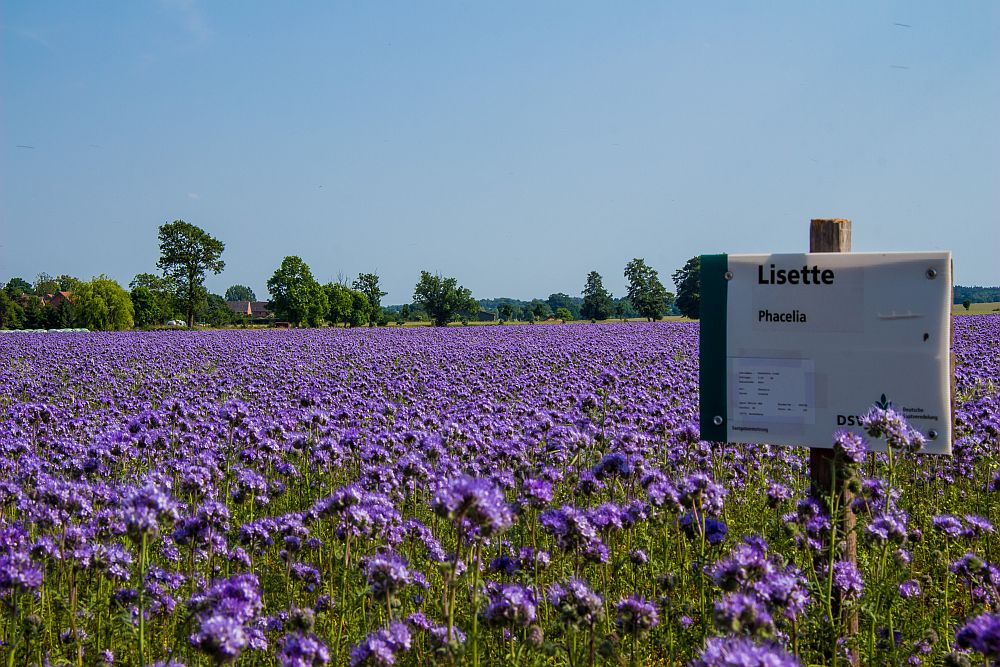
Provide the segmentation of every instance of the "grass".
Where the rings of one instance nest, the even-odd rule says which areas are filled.
[[[952,315],[977,314],[987,314],[996,312],[1000,312],[1000,302],[988,302],[984,303],[972,303],[967,311],[962,304],[952,304]]]

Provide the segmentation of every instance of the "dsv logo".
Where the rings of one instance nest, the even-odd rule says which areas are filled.
[[[862,416],[858,415],[853,415],[837,414],[837,426],[862,426]],[[890,408],[892,404],[883,393],[878,401],[876,401],[874,405],[879,409],[886,410]]]

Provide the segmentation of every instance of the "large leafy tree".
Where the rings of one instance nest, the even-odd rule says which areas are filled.
[[[23,294],[32,292],[32,285],[24,279],[19,277],[12,277],[7,283],[4,289],[11,298],[18,299]]]
[[[225,301],[256,301],[257,299],[255,293],[250,287],[243,285],[232,285],[225,291]]]
[[[171,279],[148,273],[140,273],[133,278],[129,285],[135,311],[135,318],[138,326],[147,326],[164,322],[175,318],[178,311],[175,285]],[[151,296],[154,303],[148,303]]]
[[[674,272],[672,277],[677,290],[677,296],[676,305],[681,314],[691,319],[700,319],[700,256],[696,256],[689,259],[682,268]]]
[[[659,279],[657,271],[648,266],[642,258],[635,258],[626,265],[624,274],[629,283],[627,296],[638,313],[651,321],[660,319],[673,301],[673,295],[667,291]]]
[[[456,279],[422,271],[420,279],[416,285],[413,294],[414,302],[425,310],[436,326],[444,326],[459,314],[470,316],[478,310],[478,303],[472,296],[470,290],[459,285]]]
[[[77,324],[92,330],[115,331],[133,328],[134,324],[134,309],[129,293],[115,281],[102,275],[90,281],[79,283],[73,295],[75,318]]]
[[[297,325],[316,325],[327,316],[329,306],[326,293],[323,288],[315,279],[308,265],[299,256],[286,256],[279,267],[267,282],[267,287],[272,297],[271,305],[279,317]]]
[[[379,276],[374,273],[361,273],[353,283],[354,290],[361,292],[366,296],[369,305],[368,320],[368,324],[376,324],[381,313],[381,297],[388,294],[380,289]]]
[[[614,303],[611,294],[604,288],[602,278],[598,272],[592,271],[588,274],[585,287],[582,293],[584,298],[580,313],[584,318],[596,320],[604,320],[610,318],[614,313]]]
[[[364,294],[341,283],[330,283],[324,286],[329,306],[326,318],[330,324],[342,324],[354,327],[361,326],[369,322],[370,304]]]
[[[137,286],[132,288],[130,295],[133,304],[134,318],[136,327],[147,327],[159,323],[161,320],[160,308],[155,295],[150,289],[144,286]]]
[[[0,329],[18,329],[23,327],[24,323],[24,311],[20,304],[9,295],[6,290],[0,290]]]
[[[226,264],[220,259],[226,245],[200,228],[182,220],[177,220],[160,226],[159,235],[161,257],[157,264],[164,276],[172,281],[175,287],[175,293],[185,313],[188,326],[193,326],[195,313],[206,299],[207,293],[204,287],[204,279],[207,271],[219,274]]]

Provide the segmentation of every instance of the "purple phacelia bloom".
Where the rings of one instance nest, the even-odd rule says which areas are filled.
[[[616,613],[615,624],[624,634],[636,637],[641,637],[659,624],[659,617],[654,605],[641,597],[633,595],[621,601],[616,606]]]
[[[725,539],[728,533],[728,527],[723,521],[709,517],[704,517],[704,532],[706,542],[711,545],[717,545],[722,543]],[[679,524],[681,528],[688,537],[693,540],[701,538],[701,526],[695,519],[694,515],[690,514],[685,514],[679,518]]]
[[[590,589],[582,579],[572,578],[561,584],[557,583],[550,586],[547,597],[548,601],[559,613],[559,620],[562,625],[578,630],[585,629],[591,629],[604,619],[604,602],[602,597]]]
[[[852,464],[859,465],[864,462],[867,447],[863,438],[859,435],[842,429],[834,434],[833,447],[835,454],[845,461]]]
[[[467,477],[460,477],[449,482],[439,489],[432,503],[432,508],[438,515],[449,519],[467,522],[483,536],[488,537],[501,532],[512,524],[513,518],[510,508],[501,492],[489,480]]]
[[[502,584],[493,588],[483,612],[483,618],[488,625],[512,628],[521,628],[526,627],[535,621],[537,613],[537,606],[532,589],[518,584]]]
[[[714,620],[718,628],[728,633],[745,634],[762,637],[770,637],[774,631],[774,622],[764,603],[755,596],[737,592],[728,594],[716,603],[714,609]]]
[[[921,594],[921,588],[919,582],[916,580],[911,579],[900,583],[898,588],[900,597],[907,600],[919,597]]]
[[[778,507],[783,503],[790,499],[792,495],[792,490],[788,487],[777,482],[773,482],[768,485],[766,492],[767,500],[767,506],[773,509]]]
[[[985,613],[967,620],[964,626],[957,631],[956,638],[957,643],[960,647],[973,650],[981,654],[987,659],[992,660],[995,664],[1000,661],[1000,613]]]
[[[687,666],[690,667],[800,667],[798,660],[775,644],[766,643],[756,644],[751,639],[740,637],[720,637],[709,639],[698,657]]]
[[[204,652],[218,663],[233,663],[248,642],[248,636],[242,623],[234,617],[222,614],[215,614],[205,617],[200,621],[198,629],[190,638],[191,644]]]
[[[677,487],[679,503],[683,507],[699,514],[716,515],[722,512],[724,500],[727,493],[726,489],[715,481],[707,474],[700,472],[694,472],[683,478]]]
[[[552,501],[553,497],[553,491],[551,483],[546,480],[529,478],[524,481],[523,486],[523,496],[526,504],[530,507],[539,508],[544,507]]]
[[[353,647],[350,652],[350,667],[387,667],[395,664],[398,656],[411,648],[411,632],[405,624],[396,622],[380,629],[367,636],[361,643]]]
[[[393,596],[404,587],[413,583],[418,579],[422,580],[422,576],[415,578],[414,573],[410,568],[407,559],[389,551],[364,558],[363,565],[372,595],[383,600],[387,596]]]
[[[328,647],[312,633],[305,633],[294,632],[285,636],[281,641],[277,656],[279,663],[282,667],[316,667],[330,662],[330,653]]]
[[[839,560],[834,562],[833,567],[833,586],[841,595],[844,599],[853,600],[860,598],[864,589],[864,584],[862,576],[856,565],[853,562],[845,560]]]
[[[177,520],[179,516],[179,508],[177,503],[166,490],[153,484],[148,484],[144,486],[127,491],[122,501],[124,522],[127,531],[133,538],[138,539],[142,534],[154,539],[159,534],[162,524]]]
[[[946,514],[937,515],[932,518],[932,527],[947,537],[953,539],[958,538],[964,535],[965,529],[960,519],[952,515]]]

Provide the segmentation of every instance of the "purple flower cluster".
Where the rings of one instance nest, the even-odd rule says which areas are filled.
[[[604,604],[602,597],[590,589],[586,582],[578,578],[572,578],[565,582],[553,584],[548,591],[548,601],[558,611],[560,623],[567,627],[577,630],[587,629],[592,630],[596,624],[602,621],[605,617]]]
[[[432,508],[438,515],[449,519],[467,523],[482,536],[489,537],[502,531],[512,524],[513,516],[510,508],[501,492],[489,480],[467,477],[459,477],[444,484],[438,491],[432,503]]]
[[[392,623],[386,627],[379,629],[366,637],[362,642],[351,649],[350,656],[350,667],[387,667],[395,664],[398,657],[411,649],[412,643],[410,629],[403,623]]]
[[[259,628],[247,626],[263,608],[259,584],[255,574],[243,574],[216,581],[203,592],[193,595],[188,604],[197,619],[197,630],[190,636],[190,642],[218,662],[233,662],[245,647],[260,649],[266,648],[267,642]]]
[[[659,624],[659,616],[655,607],[652,603],[637,595],[632,595],[620,601],[615,607],[616,611],[615,624],[621,632],[628,636],[641,637],[654,628]]]
[[[779,647],[768,643],[758,644],[746,638],[734,637],[712,638],[708,640],[705,647],[696,659],[690,663],[687,667],[800,667],[799,661]]]

